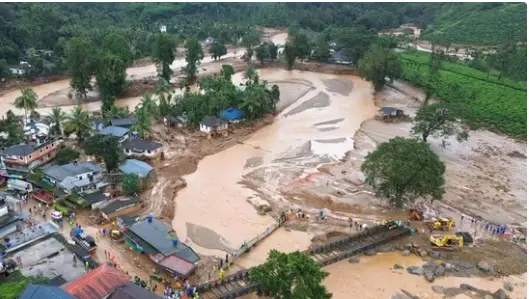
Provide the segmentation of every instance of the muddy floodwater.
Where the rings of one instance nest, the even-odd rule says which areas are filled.
[[[288,71],[281,69],[264,69],[259,72],[260,78],[280,87],[281,95],[279,107],[282,111],[273,124],[258,131],[242,143],[210,156],[205,157],[199,164],[196,172],[186,177],[187,187],[180,191],[175,199],[176,211],[173,226],[180,237],[189,241],[199,253],[223,255],[219,250],[228,247],[234,249],[240,247],[243,242],[250,239],[264,231],[274,220],[269,216],[261,216],[257,214],[255,208],[247,202],[248,198],[266,196],[270,199],[280,202],[278,188],[293,181],[314,170],[320,164],[338,160],[353,147],[353,136],[363,121],[372,117],[376,110],[373,100],[372,85],[356,76],[339,76],[308,72]],[[285,249],[305,249],[310,238],[306,233],[295,237],[288,233],[284,234],[271,235],[268,248],[273,248],[280,244]],[[247,188],[240,183],[245,176],[261,182],[258,190]],[[263,250],[261,257],[252,255],[251,260],[261,260],[266,258],[267,250]],[[242,74],[236,74],[233,79],[236,84],[242,81]],[[217,243],[211,241],[211,232],[215,232]],[[197,227],[203,227],[207,234],[198,233]],[[241,261],[246,266],[250,262]]]

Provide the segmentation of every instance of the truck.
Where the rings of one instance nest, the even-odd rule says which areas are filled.
[[[72,240],[83,249],[89,252],[90,252],[94,251],[97,247],[95,240],[93,237],[86,235],[80,227],[76,227],[72,232]]]
[[[18,191],[22,193],[29,193],[33,191],[33,185],[30,183],[22,180],[14,179],[8,179],[8,190],[14,190]]]

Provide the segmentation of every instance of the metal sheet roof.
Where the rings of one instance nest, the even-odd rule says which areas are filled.
[[[119,287],[113,291],[113,293],[106,299],[161,299],[161,297],[150,291],[134,284],[134,283],[129,282]]]
[[[101,172],[102,170],[98,165],[93,162],[79,162],[75,163],[71,163],[63,165],[57,165],[43,169],[43,173],[48,176],[58,181],[62,181],[68,177],[74,177],[78,175],[87,173],[92,172]]]
[[[115,126],[110,126],[103,128],[99,133],[103,135],[110,135],[118,137],[121,137],[125,135],[129,132],[129,129],[121,127]]]
[[[122,172],[128,174],[133,173],[138,175],[143,178],[148,176],[149,174],[153,169],[154,168],[145,162],[139,160],[133,159],[127,159],[119,168]]]
[[[30,284],[22,293],[18,298],[21,299],[78,299],[57,286],[42,285]]]
[[[115,268],[107,264],[104,264],[100,266],[84,275],[80,278],[61,287],[70,294],[79,298],[80,299],[99,299],[104,298],[113,292],[117,288],[125,284],[130,280],[129,276],[121,272]]]

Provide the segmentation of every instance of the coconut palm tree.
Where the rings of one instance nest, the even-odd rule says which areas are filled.
[[[136,122],[132,128],[133,131],[137,131],[142,139],[143,138],[144,138],[146,133],[149,133],[151,130],[151,116],[146,106],[141,106],[140,108],[136,109]]]
[[[49,117],[51,124],[52,128],[53,126],[53,131],[55,136],[58,134],[63,134],[63,128],[62,124],[67,118],[66,112],[65,114],[60,107],[56,106],[57,107],[53,107],[51,113],[50,112]]]
[[[256,68],[252,66],[249,66],[246,70],[243,75],[243,78],[248,80],[249,81],[257,84],[259,81],[259,77]],[[247,83],[248,85],[248,82]]]
[[[146,93],[141,99],[141,107],[142,107],[146,108],[148,113],[150,117],[154,118],[158,118],[159,114],[159,110],[157,105],[153,98],[153,94],[149,93]]]
[[[82,107],[79,105],[73,109],[71,114],[67,116],[67,121],[70,126],[75,130],[77,137],[80,143],[87,135],[92,129],[92,125],[91,120],[87,112],[83,111]]]
[[[112,105],[108,110],[103,113],[103,119],[109,124],[110,120],[115,119],[126,118],[130,116],[130,112],[128,108],[128,106],[124,107],[119,107],[115,105]]]
[[[24,113],[25,119],[25,124],[27,124],[27,119],[28,111],[33,111],[37,107],[37,103],[38,97],[31,87],[23,87],[19,90],[21,91],[21,95],[15,99],[15,107],[19,108],[20,109],[24,109],[25,115]]]

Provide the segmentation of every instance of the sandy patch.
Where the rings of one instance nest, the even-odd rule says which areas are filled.
[[[187,229],[188,235],[192,240],[195,240],[195,244],[202,247],[209,249],[215,249],[223,251],[227,253],[231,253],[234,249],[228,243],[224,238],[213,231],[207,228],[192,223],[186,222]]]
[[[308,109],[321,108],[326,107],[330,105],[330,98],[328,94],[321,92],[320,91],[317,95],[306,101],[294,108],[284,115],[286,117],[294,115],[302,112]]]
[[[338,79],[333,79],[323,80],[323,82],[326,87],[327,91],[331,92],[335,92],[345,96],[349,94],[352,91],[353,87],[353,83],[352,81],[340,78],[336,78]]]

